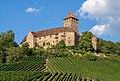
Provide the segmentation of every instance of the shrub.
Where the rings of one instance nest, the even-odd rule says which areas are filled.
[[[86,53],[88,54],[83,55],[82,59],[85,60],[92,61],[96,61],[97,60],[97,56],[91,53]]]

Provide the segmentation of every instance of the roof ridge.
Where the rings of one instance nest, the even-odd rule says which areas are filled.
[[[69,18],[73,18],[78,20],[74,14],[73,14],[71,10],[66,17],[65,19]]]
[[[34,32],[34,33],[43,31],[55,29],[63,28],[65,27],[57,27],[59,28],[55,28],[45,29],[47,30],[43,29],[45,30],[41,30]]]

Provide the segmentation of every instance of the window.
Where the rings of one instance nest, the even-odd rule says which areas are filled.
[[[70,37],[67,38],[70,39]]]
[[[64,35],[61,35],[61,37],[66,37],[65,33]]]
[[[58,39],[58,37],[55,37],[55,39]]]
[[[55,41],[58,43],[58,40]]]
[[[71,41],[68,41],[68,43],[71,43]]]

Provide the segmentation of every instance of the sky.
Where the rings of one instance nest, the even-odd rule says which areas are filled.
[[[28,33],[30,30],[34,32],[41,30],[45,30],[47,29],[59,27],[63,27],[63,19],[67,16],[70,11],[72,11],[74,14],[79,20],[79,25],[78,23],[79,29],[80,30],[78,30],[80,34],[84,31],[90,31],[96,36],[105,40],[110,40],[115,42],[120,41],[120,0],[68,0],[70,1],[64,0],[21,0],[0,0],[0,32],[5,32],[8,30],[12,30],[15,34],[15,41],[19,44]]]

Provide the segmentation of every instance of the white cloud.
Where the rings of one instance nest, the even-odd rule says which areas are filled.
[[[117,35],[120,36],[120,31],[119,33],[120,29],[120,0],[86,0],[82,5],[78,11],[77,11],[80,15],[81,17],[86,18],[91,18],[96,19],[97,23],[96,25],[92,27],[90,31],[92,31],[95,35],[99,35],[103,36],[101,35],[113,36]]]
[[[25,12],[30,13],[37,13],[41,11],[41,10],[45,8],[43,7],[39,8],[29,7],[25,9]]]
[[[94,32],[95,35],[100,35],[98,36],[102,35],[105,35],[107,31],[108,27],[108,25],[97,25],[93,26],[90,30],[90,31]]]

